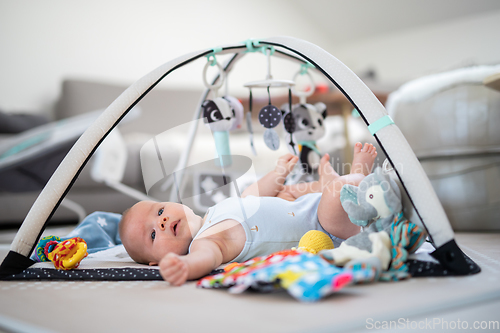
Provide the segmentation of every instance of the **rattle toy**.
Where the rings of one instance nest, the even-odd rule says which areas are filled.
[[[60,238],[56,236],[49,236],[41,239],[36,250],[38,258],[42,261],[52,261],[56,269],[68,270],[73,269],[78,267],[82,259],[87,256],[87,243],[82,238],[78,237],[73,238],[60,242]]]
[[[212,93],[214,98],[211,100],[205,100],[201,107],[205,123],[211,130],[213,134],[215,142],[217,154],[221,166],[230,166],[232,162],[229,143],[229,131],[240,127],[243,117],[243,106],[239,100],[231,96],[218,97],[218,90],[223,84],[225,80],[225,73],[222,66],[215,60],[215,51],[207,57],[208,59],[203,71],[203,81],[205,85]],[[206,80],[207,70],[210,66],[217,66],[220,73],[219,79],[215,84],[211,84]]]

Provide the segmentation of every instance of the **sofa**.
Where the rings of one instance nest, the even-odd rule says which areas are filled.
[[[192,112],[172,112],[172,110],[194,110],[201,95],[201,91],[189,90],[155,89],[139,103],[140,117],[119,125],[119,129],[126,144],[128,155],[122,183],[144,193],[144,185],[138,156],[141,146],[154,135],[164,130],[157,118],[166,117],[172,122],[181,123],[192,119]],[[62,82],[60,95],[54,110],[51,124],[40,125],[47,131],[54,127],[65,127],[71,120],[74,124],[83,121],[87,125],[94,119],[117,97],[126,89],[127,85],[112,84],[88,80],[67,79]],[[44,173],[29,186],[23,186],[18,182],[19,188],[10,188],[0,190],[0,226],[17,225],[21,223],[46,182],[78,137],[73,137],[56,151],[43,154],[22,167],[16,166],[9,168],[24,174],[44,169]],[[80,174],[66,198],[81,206],[86,214],[99,210],[121,213],[137,201],[131,197],[94,180],[91,176],[91,170],[95,157],[92,157]],[[73,223],[78,221],[79,217],[74,211],[61,205],[51,219],[51,223]],[[20,134],[1,135],[0,147],[21,136],[35,132],[40,128],[35,128]],[[14,173],[11,169],[5,177],[12,179]],[[79,127],[77,131],[84,131]]]

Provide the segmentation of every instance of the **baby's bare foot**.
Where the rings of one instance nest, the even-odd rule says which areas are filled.
[[[333,168],[329,161],[330,156],[328,155],[330,154],[326,154],[321,158],[320,163],[318,170],[319,176],[319,182],[321,186],[322,189],[337,178],[339,177],[339,175]]]
[[[293,169],[295,165],[299,159],[299,157],[289,153],[282,156],[278,159],[275,169],[275,172],[281,177],[287,177]]]
[[[363,174],[366,176],[371,173],[372,168],[374,163],[374,161],[377,155],[376,148],[371,144],[367,143],[366,142],[364,146],[359,142],[354,145],[354,153],[352,165],[350,174],[359,173]]]

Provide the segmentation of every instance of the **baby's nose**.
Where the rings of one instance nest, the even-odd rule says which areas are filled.
[[[160,219],[159,225],[161,230],[165,230],[166,228],[166,223],[167,223],[169,219],[168,217],[164,217]]]

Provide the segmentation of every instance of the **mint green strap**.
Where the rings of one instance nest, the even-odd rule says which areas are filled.
[[[207,59],[211,66],[215,66],[216,65],[216,61],[215,54],[221,52],[223,50],[222,47],[217,47],[212,49],[213,50],[210,54],[206,55]]]
[[[248,53],[249,52],[255,52],[259,50],[261,46],[259,40],[249,39],[243,42],[246,45]]]
[[[312,150],[316,152],[317,154],[321,156],[322,155],[320,151],[319,150],[316,145],[316,141],[298,141],[298,144],[304,146],[308,147]]]
[[[388,115],[387,115],[383,117],[374,122],[368,126],[368,130],[370,131],[371,135],[373,135],[383,128],[389,125],[394,124],[394,122],[390,116]]]
[[[266,45],[262,45],[260,44],[260,40],[249,39],[243,42],[246,46],[247,48],[246,52],[256,52],[260,51],[261,52],[265,55],[267,55],[267,49],[271,50],[270,51],[270,55],[274,55],[275,50],[274,46]]]
[[[304,75],[307,74],[308,70],[308,68],[315,68],[315,66],[308,62],[307,62],[303,64],[301,64],[300,75]]]

